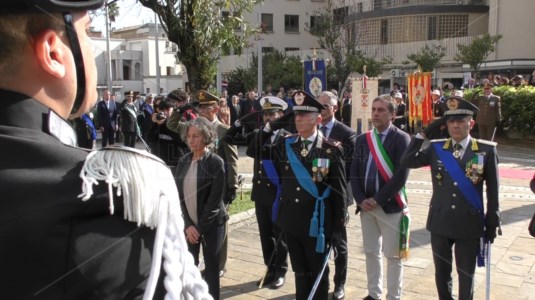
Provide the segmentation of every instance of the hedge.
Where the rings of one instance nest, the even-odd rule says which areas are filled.
[[[501,102],[502,116],[503,120],[501,125],[505,131],[515,131],[520,133],[524,136],[535,134],[535,86],[524,86],[517,88],[509,86],[500,86],[493,88],[493,94],[501,97]],[[474,89],[469,89],[464,91],[464,98],[472,102],[474,95],[483,94],[481,88],[476,88]]]

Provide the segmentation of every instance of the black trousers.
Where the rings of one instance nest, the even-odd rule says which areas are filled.
[[[196,265],[199,265],[199,257],[200,247],[202,243],[204,261],[205,267],[204,278],[208,285],[210,294],[215,300],[219,299],[220,289],[219,266],[219,258],[221,246],[224,235],[224,228],[223,224],[218,226],[215,226],[203,235],[201,243],[193,245],[188,243],[188,250],[193,255]]]
[[[131,147],[135,148],[136,138],[136,133],[134,132],[123,132],[124,140],[124,146]]]
[[[102,131],[102,147],[106,147],[109,143],[109,145],[113,145],[115,142],[115,132],[113,128],[111,127],[109,128],[104,128],[104,131]]]
[[[440,300],[453,300],[452,293],[452,246],[455,246],[454,250],[456,267],[459,278],[459,287],[458,300],[473,300],[473,282],[479,246],[479,239],[453,239],[433,234],[431,234],[431,243],[435,268],[435,278],[438,294]]]
[[[335,266],[335,270],[334,279],[335,287],[337,287],[345,285],[347,274],[348,251],[347,236],[347,231],[345,225],[341,232],[340,240],[338,242],[335,247],[336,255],[334,262]]]
[[[286,274],[288,267],[287,259],[288,255],[288,250],[284,234],[272,221],[272,205],[268,205],[256,202],[255,203],[255,210],[259,231],[260,239],[264,261],[264,263],[268,268],[268,272],[282,276]],[[269,261],[274,251],[275,253],[271,263]],[[277,241],[280,236],[280,240],[277,246]]]
[[[320,272],[327,253],[318,253],[315,251],[316,247],[316,238],[308,237],[308,232],[302,236],[298,236],[286,233],[288,249],[290,256],[292,267],[295,273],[296,295],[296,300],[303,300],[307,299],[311,291],[315,281]],[[323,300],[328,299],[329,281],[329,266],[327,265],[317,289],[313,298],[316,300]]]

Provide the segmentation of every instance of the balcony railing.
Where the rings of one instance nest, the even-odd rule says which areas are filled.
[[[375,0],[373,3],[373,9],[376,10],[396,8],[408,6],[427,5],[484,5],[486,1],[484,0]]]

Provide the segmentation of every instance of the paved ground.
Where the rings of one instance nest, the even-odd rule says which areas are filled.
[[[498,148],[500,156],[500,167],[502,171],[500,193],[501,206],[503,213],[503,235],[497,238],[492,248],[491,279],[491,299],[535,299],[535,238],[530,237],[527,231],[529,221],[535,210],[535,195],[529,190],[529,180],[535,170],[535,149],[519,146],[500,146]],[[227,272],[221,281],[221,299],[294,299],[294,287],[293,272],[289,272],[285,286],[279,290],[271,290],[267,288],[258,289],[255,283],[262,275],[265,270],[262,259],[257,226],[253,210],[232,217],[229,238],[229,257],[227,265]],[[407,184],[412,218],[411,255],[405,264],[403,291],[403,299],[437,299],[434,281],[434,268],[431,255],[429,234],[425,229],[428,205],[431,193],[430,173],[427,169],[412,170]],[[349,247],[349,263],[346,287],[346,299],[360,299],[367,295],[365,266],[359,217],[352,217],[348,225]],[[485,299],[485,268],[478,268],[476,276],[475,299]],[[240,173],[250,178],[252,174],[252,161],[245,156],[243,147],[240,147]],[[333,267],[331,260],[331,279]],[[455,282],[454,289],[458,289]]]

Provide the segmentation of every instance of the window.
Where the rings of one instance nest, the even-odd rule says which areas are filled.
[[[363,4],[364,3],[360,2],[358,3],[357,4],[357,13],[362,13],[363,11]]]
[[[320,16],[310,16],[310,20],[309,29],[313,31],[315,28],[316,30],[316,26],[318,26],[320,22]]]
[[[380,43],[383,44],[388,44],[388,19],[383,19],[381,20],[380,35]]]
[[[150,88],[146,88],[146,94],[150,94]]]
[[[174,69],[170,66],[167,66],[166,69],[166,75],[169,76],[173,75],[172,72],[173,74],[172,69]]]
[[[458,37],[468,36],[468,15],[440,15],[438,19],[438,39]]]
[[[299,15],[285,15],[285,32],[299,32]]]
[[[273,14],[261,14],[261,21],[263,28],[262,27],[263,32],[273,32]]]
[[[270,53],[274,52],[274,47],[262,47],[262,53]]]
[[[339,8],[333,10],[333,22],[336,24],[342,24],[345,22],[347,15],[348,17],[349,7],[347,6]]]
[[[428,20],[428,26],[427,39],[429,40],[433,40],[437,39],[437,17],[435,16],[431,16]]]
[[[286,47],[285,50],[285,52],[292,51],[299,51],[300,49],[301,48],[293,47]]]

